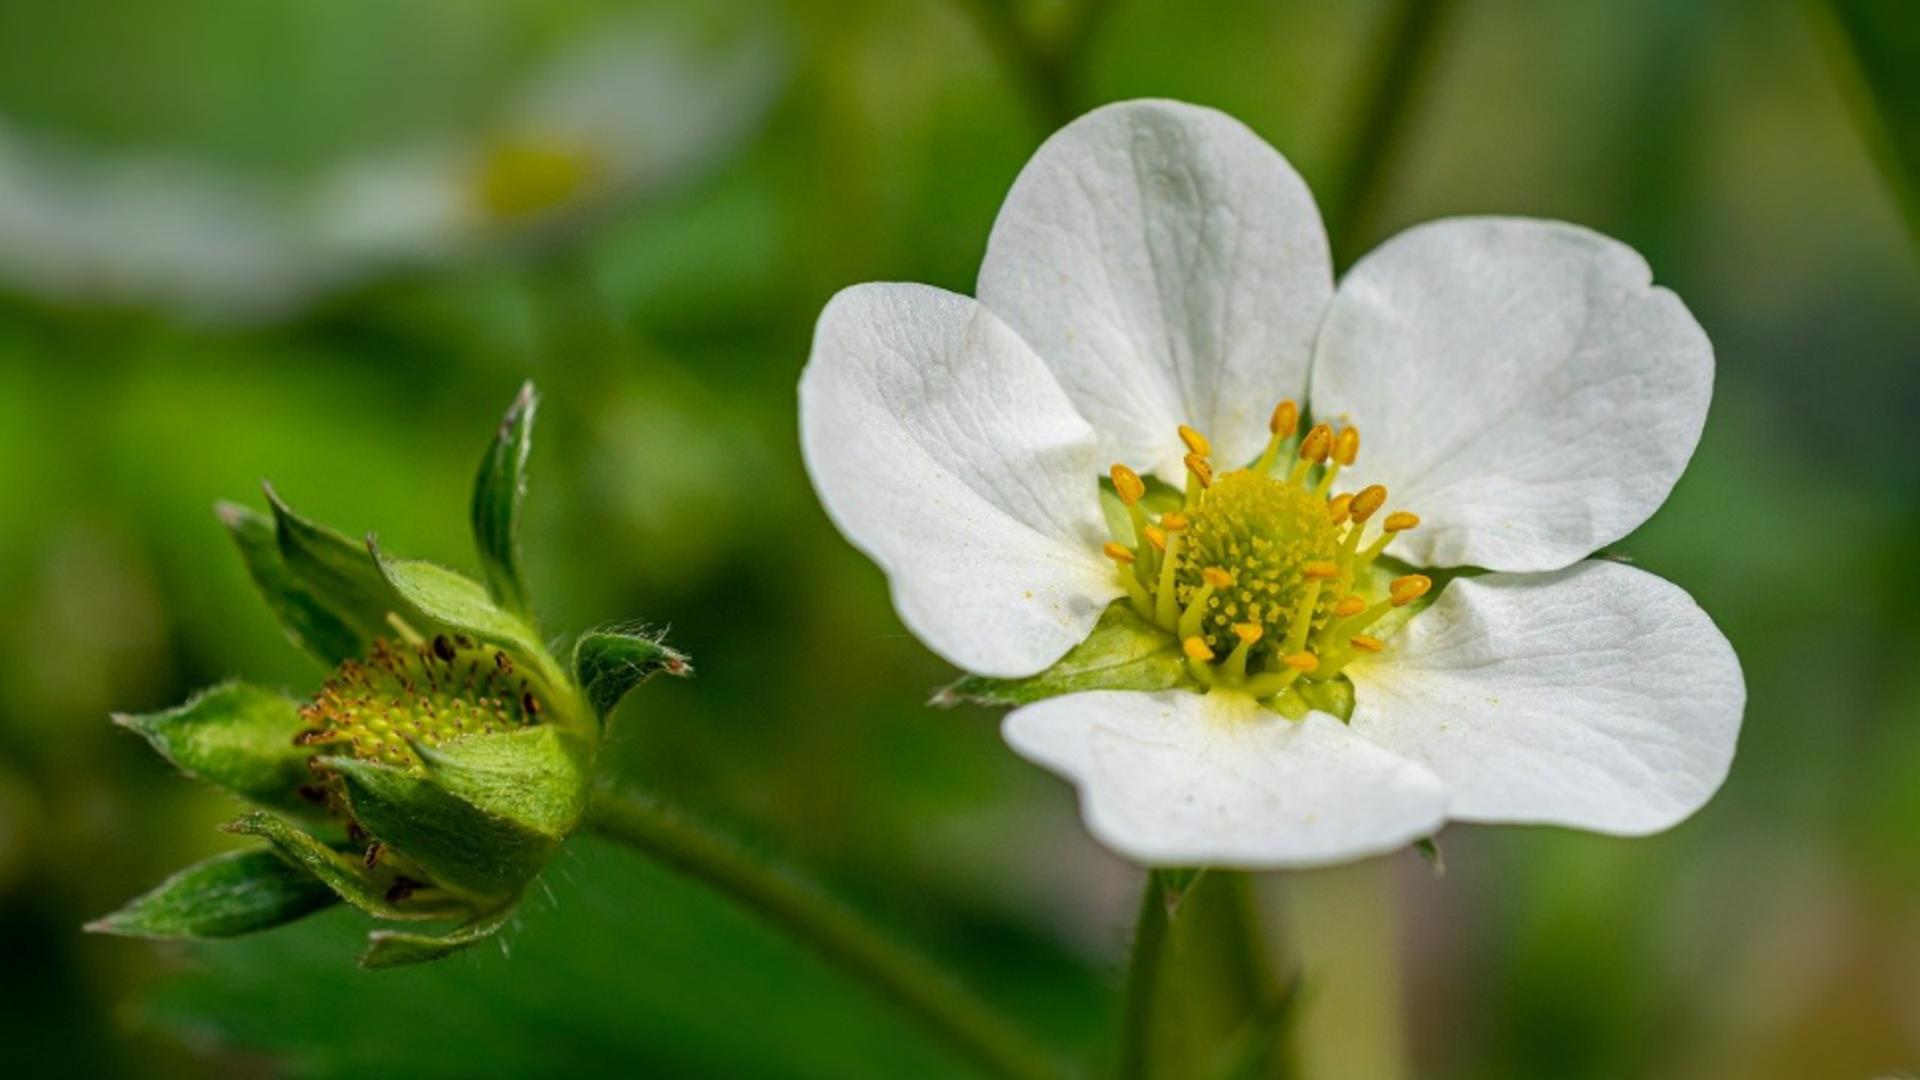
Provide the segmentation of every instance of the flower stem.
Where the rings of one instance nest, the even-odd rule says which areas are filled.
[[[1351,140],[1341,174],[1324,201],[1326,224],[1334,245],[1337,269],[1347,268],[1369,240],[1384,186],[1419,91],[1431,67],[1442,32],[1455,7],[1453,0],[1398,0],[1381,30],[1378,48],[1369,51],[1379,58],[1362,83],[1367,88],[1354,115]]]
[[[994,1075],[1023,1078],[1058,1078],[1065,1073],[1059,1062],[919,954],[878,931],[814,883],[786,867],[750,853],[739,844],[642,794],[597,789],[584,824],[596,834],[651,856],[720,893],[798,938],[828,961],[864,980]]]
[[[1135,928],[1128,970],[1123,1018],[1120,1080],[1142,1080],[1149,1075],[1154,1010],[1166,948],[1166,939],[1170,921],[1164,872],[1155,870],[1148,873]]]
[[[1250,876],[1236,871],[1151,871],[1143,893],[1127,982],[1119,1075],[1125,1080],[1171,1077],[1259,1076],[1279,1080],[1297,1077],[1292,1034],[1294,1005],[1291,989],[1276,982],[1269,941]]]

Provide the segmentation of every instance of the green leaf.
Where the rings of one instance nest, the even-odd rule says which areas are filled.
[[[1158,691],[1192,684],[1176,640],[1140,618],[1124,600],[1110,605],[1087,639],[1044,672],[1023,679],[998,679],[969,675],[938,691],[932,703],[945,707],[966,703],[996,706],[1022,705],[1058,695],[1093,690]]]
[[[472,734],[436,747],[413,744],[431,779],[449,792],[482,810],[559,840],[573,830],[585,809],[591,750],[582,737],[548,724],[497,734]]]
[[[143,735],[161,755],[187,775],[212,783],[264,807],[310,813],[314,806],[298,793],[311,779],[307,764],[311,751],[295,745],[295,737],[306,726],[298,713],[299,703],[280,693],[234,681],[209,688],[175,709],[144,715],[114,714],[113,722]]]
[[[506,925],[514,911],[514,905],[505,905],[440,935],[376,929],[369,936],[369,946],[359,959],[360,966],[370,969],[381,969],[434,961],[467,948],[492,936]]]
[[[664,645],[659,639],[614,631],[593,631],[583,635],[576,643],[573,658],[574,679],[582,688],[597,717],[604,721],[627,693],[657,673],[684,676],[691,674],[692,669],[686,656]]]
[[[323,882],[270,850],[225,853],[183,869],[115,912],[86,925],[88,932],[152,938],[210,938],[229,937],[279,926],[337,902],[337,897]]]
[[[371,916],[399,920],[431,920],[467,917],[472,911],[472,906],[451,898],[423,894],[400,895],[401,875],[386,865],[368,869],[364,860],[337,850],[289,822],[268,813],[254,811],[222,827],[228,832],[259,837],[269,842],[277,852],[318,879],[342,899]]]
[[[561,839],[481,809],[447,790],[430,777],[405,769],[349,758],[322,759],[343,776],[353,817],[366,831],[424,870],[436,884],[471,898],[496,902],[514,897],[549,858]]]
[[[238,504],[223,502],[216,504],[216,514],[227,527],[259,592],[293,643],[330,669],[348,658],[364,655],[367,642],[349,625],[296,580],[283,561],[272,518]]]
[[[518,539],[520,507],[527,487],[527,465],[538,398],[532,382],[525,383],[505,415],[482,460],[474,487],[471,506],[471,524],[490,596],[507,610],[525,614],[529,609],[529,598],[521,574]]]
[[[354,542],[333,529],[298,516],[268,484],[263,488],[272,508],[282,562],[296,583],[337,615],[342,622],[353,629],[363,644],[394,633],[387,617],[399,607],[392,587],[386,582],[364,544]]]

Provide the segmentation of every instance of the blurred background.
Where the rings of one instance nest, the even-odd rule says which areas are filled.
[[[106,716],[167,706],[228,675],[304,689],[319,679],[259,605],[210,507],[271,481],[303,511],[398,550],[467,567],[466,492],[484,440],[523,377],[544,390],[527,530],[531,579],[549,632],[632,618],[669,626],[700,677],[638,692],[619,716],[612,767],[818,873],[1069,1053],[1108,1055],[1138,874],[1087,840],[1065,785],[1002,749],[992,713],[923,707],[952,672],[900,629],[877,571],[838,537],[815,502],[797,454],[793,392],[816,314],[833,291],[858,280],[920,280],[968,292],[1000,199],[1028,153],[1061,122],[1102,101],[1153,94],[1221,106],[1293,160],[1321,198],[1342,264],[1403,226],[1441,215],[1500,212],[1575,220],[1630,242],[1688,303],[1717,346],[1718,390],[1699,455],[1664,510],[1616,551],[1693,592],[1743,658],[1751,699],[1731,780],[1704,812],[1663,837],[1632,842],[1548,829],[1451,827],[1441,875],[1419,857],[1267,884],[1306,959],[1323,1054],[1350,1066],[1394,1041],[1364,1012],[1331,1009],[1351,980],[1396,980],[1415,1076],[1863,1077],[1920,1069],[1920,139],[1920,11],[1903,2],[1281,3],[1223,0],[901,0],[630,4],[604,0],[0,0],[0,760],[0,1035],[13,1075],[453,1075],[603,1069],[664,1076],[963,1076],[967,1067],[876,998],[722,901],[625,852],[577,840],[547,873],[501,948],[394,974],[352,969],[363,922],[347,911],[211,948],[86,937],[78,926],[232,839],[214,830],[235,805],[183,779]]]

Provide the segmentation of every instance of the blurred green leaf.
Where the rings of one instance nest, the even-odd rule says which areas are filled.
[[[178,871],[152,890],[85,927],[90,932],[153,938],[218,938],[235,936],[282,925],[338,902],[338,898],[324,883],[271,850],[227,852]]]
[[[305,727],[296,701],[280,693],[236,681],[206,689],[181,706],[161,712],[141,715],[115,714],[113,722],[141,734],[159,753],[188,776],[206,781],[263,806],[309,814],[314,805],[299,794],[300,788],[312,781],[306,763],[311,752],[295,744],[296,735]]]
[[[471,907],[458,901],[439,902],[396,893],[397,875],[385,867],[369,869],[363,861],[333,848],[294,825],[269,813],[253,812],[223,826],[226,831],[265,839],[282,855],[317,878],[348,903],[374,917],[402,920],[433,920],[463,917],[471,913]]]
[[[425,765],[428,777],[441,787],[483,811],[559,839],[576,825],[586,805],[586,783],[591,751],[582,738],[549,724],[496,734],[475,734],[456,739],[436,748],[417,744],[413,747]]]
[[[358,634],[295,579],[283,561],[272,518],[238,504],[221,501],[215,511],[227,527],[256,586],[292,642],[330,670],[347,658],[363,655],[365,643]]]
[[[472,529],[491,597],[505,609],[525,615],[530,609],[529,595],[522,579],[519,549],[519,515],[527,484],[527,468],[538,397],[532,382],[525,383],[504,417],[484,456],[474,486],[471,510]]]
[[[351,758],[326,758],[322,761],[342,776],[354,818],[367,832],[425,871],[437,885],[478,900],[499,901],[515,897],[552,854],[560,838],[482,810],[444,788],[431,778],[404,769]]]
[[[467,948],[495,934],[507,924],[516,908],[508,904],[440,935],[424,934],[404,931],[376,930],[369,935],[369,946],[360,959],[360,966],[371,969],[389,968],[434,961]]]
[[[661,671],[678,676],[690,674],[692,669],[684,655],[666,646],[657,638],[605,630],[586,633],[576,642],[573,659],[574,678],[584,691],[598,718],[604,722],[627,693]]]
[[[1094,690],[1158,691],[1190,683],[1177,641],[1139,617],[1125,601],[1117,601],[1107,609],[1088,638],[1045,672],[1022,679],[999,679],[968,675],[940,690],[932,703],[945,707],[966,703],[993,706],[1020,705],[1063,694]]]

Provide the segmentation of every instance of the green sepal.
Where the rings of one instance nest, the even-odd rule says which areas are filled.
[[[658,638],[601,629],[583,634],[575,644],[572,664],[575,682],[582,688],[595,714],[603,723],[627,693],[657,673],[684,676],[691,674],[692,669],[685,655],[667,646]]]
[[[317,878],[269,849],[223,853],[180,870],[153,889],[106,916],[85,925],[87,932],[151,938],[224,938],[277,927],[338,902],[336,894]]]
[[[306,761],[312,752],[295,744],[295,737],[304,727],[297,702],[281,693],[232,681],[204,690],[177,708],[144,715],[114,714],[113,722],[141,734],[161,755],[187,775],[213,784],[262,806],[309,814],[315,807],[299,795],[299,789],[311,781]]]
[[[428,624],[423,630],[447,630],[504,649],[518,659],[532,664],[554,693],[566,683],[530,625],[518,615],[498,607],[481,584],[453,570],[433,562],[389,556],[382,552],[373,536],[366,543],[375,569],[404,605]]]
[[[253,582],[291,641],[330,670],[346,659],[364,654],[366,643],[357,632],[298,582],[284,563],[272,517],[231,502],[219,502],[214,509],[232,537]]]
[[[1446,869],[1444,855],[1437,836],[1428,836],[1415,841],[1413,847],[1426,862],[1435,877],[1444,876]]]
[[[279,497],[270,484],[262,486],[272,509],[281,559],[292,580],[331,611],[358,636],[360,648],[350,655],[361,656],[373,639],[394,634],[387,617],[397,609],[397,598],[362,544],[356,543],[337,531],[299,516]]]
[[[467,735],[434,748],[418,743],[410,744],[423,763],[429,778],[447,791],[483,811],[558,840],[573,831],[585,809],[592,752],[584,737],[547,724],[504,733]]]
[[[514,906],[509,904],[482,915],[441,935],[389,930],[376,930],[369,934],[369,946],[359,959],[360,966],[369,969],[381,969],[434,961],[465,949],[492,936],[505,926],[513,914]]]
[[[1029,677],[1010,680],[968,675],[935,693],[932,704],[946,707],[966,703],[994,706],[1016,706],[1068,693],[1096,690],[1156,691],[1194,685],[1176,640],[1137,615],[1124,599],[1109,606],[1088,637],[1047,670]]]
[[[547,860],[562,839],[481,809],[446,789],[429,776],[406,769],[349,758],[323,758],[322,762],[342,775],[353,817],[367,832],[425,871],[436,884],[474,900],[491,903],[514,898]]]
[[[470,515],[474,537],[490,596],[504,609],[523,614],[529,611],[529,597],[521,574],[519,548],[519,515],[527,484],[527,467],[538,397],[532,383],[526,382],[505,414],[483,457],[474,485]]]
[[[264,838],[282,856],[314,876],[343,900],[371,916],[397,920],[435,920],[470,917],[473,906],[452,897],[414,893],[403,898],[392,898],[402,875],[387,866],[367,867],[364,860],[337,850],[289,822],[268,813],[254,811],[221,827],[227,832]]]

